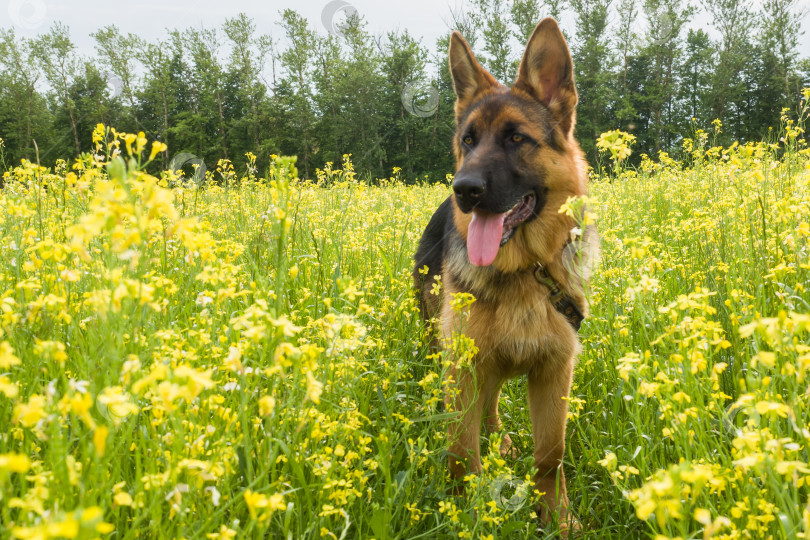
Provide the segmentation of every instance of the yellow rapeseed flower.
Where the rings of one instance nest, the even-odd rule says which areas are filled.
[[[93,434],[93,442],[96,453],[99,457],[103,457],[105,453],[107,439],[109,431],[107,427],[102,425],[96,427]]]
[[[276,404],[276,400],[271,396],[264,396],[259,399],[259,414],[263,417],[268,416],[273,413]]]
[[[20,454],[8,453],[10,454],[0,454],[0,471],[18,473],[26,473],[30,469],[31,463],[27,456]]]
[[[133,502],[133,498],[128,492],[120,491],[113,496],[113,501],[116,506],[132,506]]]
[[[13,366],[20,365],[21,362],[19,358],[14,355],[14,350],[11,346],[7,341],[2,341],[4,342],[0,342],[0,369],[7,369]]]
[[[33,427],[41,420],[45,418],[48,414],[45,409],[47,402],[47,398],[39,394],[32,394],[27,402],[17,404],[14,408],[14,421],[19,423],[26,427]]]
[[[13,382],[7,377],[4,375],[0,375],[0,393],[4,394],[8,398],[13,399],[17,397],[19,393],[19,385]]]

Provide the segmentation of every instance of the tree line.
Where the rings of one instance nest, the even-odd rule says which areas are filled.
[[[463,10],[452,12],[448,32],[429,47],[408,31],[372,35],[362,15],[352,10],[337,14],[330,28],[318,29],[293,9],[279,13],[278,35],[260,35],[253,20],[243,13],[226,20],[220,28],[168,29],[164,38],[153,43],[109,25],[93,33],[95,55],[81,57],[67,27],[58,23],[36,38],[19,37],[13,29],[0,29],[0,138],[4,139],[0,167],[7,167],[25,158],[47,165],[90,151],[90,133],[99,122],[127,132],[144,131],[149,137],[167,143],[169,150],[159,156],[157,166],[168,167],[173,155],[183,152],[199,157],[211,168],[223,157],[242,167],[247,151],[258,156],[258,167],[266,167],[270,154],[297,155],[300,175],[310,178],[328,162],[338,163],[350,153],[358,171],[372,178],[388,177],[395,166],[408,181],[426,176],[438,181],[454,168],[449,139],[453,131],[453,93],[446,60],[450,30],[461,30],[484,66],[501,82],[514,81],[523,46],[543,15],[573,21],[573,28],[564,30],[572,52],[579,95],[577,136],[591,161],[596,157],[595,139],[604,131],[621,129],[637,136],[635,155],[677,151],[684,136],[718,118],[724,124],[720,142],[758,140],[768,135],[768,127],[778,124],[782,108],[795,108],[801,88],[810,85],[810,58],[800,58],[798,46],[804,9],[798,0],[763,0],[757,12],[747,0],[703,0],[699,9],[685,0],[469,0]],[[689,27],[697,16],[710,22],[707,28]]]

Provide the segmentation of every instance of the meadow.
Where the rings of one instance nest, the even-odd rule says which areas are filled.
[[[360,180],[348,156],[308,179],[299,179],[292,159],[274,156],[269,171],[259,174],[249,154],[244,176],[223,160],[203,183],[169,170],[152,177],[144,168],[165,146],[99,125],[93,135],[95,152],[48,170],[26,160],[4,175],[0,205],[0,537],[7,538],[555,538],[556,528],[538,531],[530,482],[532,442],[523,380],[506,384],[500,414],[521,458],[501,458],[498,433],[483,442],[484,473],[468,479],[464,496],[449,495],[445,426],[450,414],[442,411],[444,354],[430,354],[411,284],[412,253],[428,218],[450,191],[449,183],[405,185],[398,174],[371,183]],[[573,510],[582,525],[581,538],[806,538],[808,533],[810,318],[810,153],[802,137],[809,91],[795,119],[786,114],[769,142],[721,147],[713,144],[721,125],[686,140],[678,160],[663,154],[630,169],[622,166],[627,140],[603,139],[614,165],[593,176],[591,186],[602,239],[602,261],[593,281],[571,397],[565,466]]]

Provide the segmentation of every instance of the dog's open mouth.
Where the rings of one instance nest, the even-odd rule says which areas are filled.
[[[493,262],[497,255],[499,248],[508,242],[515,232],[518,226],[527,220],[532,214],[535,208],[536,200],[534,193],[527,193],[521,200],[505,213],[495,214],[473,209],[471,221],[468,228],[467,245],[469,258],[471,263],[478,266],[488,266]]]
[[[535,206],[535,195],[532,193],[528,193],[514,206],[505,214],[505,218],[503,224],[503,229],[501,241],[499,245],[502,246],[512,237],[517,227],[529,218],[534,210]]]

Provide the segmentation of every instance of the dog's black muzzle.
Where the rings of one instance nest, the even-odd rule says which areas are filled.
[[[455,177],[452,188],[455,194],[457,204],[459,208],[463,213],[467,213],[480,204],[486,190],[485,181],[479,176],[466,174],[462,174]]]

